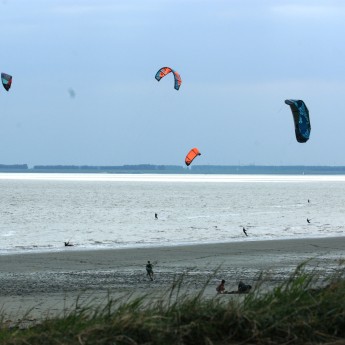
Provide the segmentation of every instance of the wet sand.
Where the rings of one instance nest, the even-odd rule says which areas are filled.
[[[183,287],[186,292],[195,292],[207,284],[205,296],[214,296],[216,286],[220,279],[225,279],[227,290],[235,290],[240,279],[254,286],[262,271],[269,274],[266,278],[268,284],[281,282],[293,272],[298,264],[310,259],[307,268],[316,270],[323,275],[333,272],[341,259],[345,259],[345,237],[330,238],[260,241],[247,241],[235,243],[212,244],[151,248],[81,251],[76,247],[66,247],[62,252],[7,255],[0,256],[0,313],[5,319],[16,320],[22,318],[33,320],[59,315],[65,311],[75,308],[78,297],[80,304],[99,304],[106,301],[109,296],[115,298],[132,294],[150,293],[154,296],[168,290],[176,279],[184,274]],[[154,264],[155,279],[151,282],[146,276],[145,265],[148,259]]]

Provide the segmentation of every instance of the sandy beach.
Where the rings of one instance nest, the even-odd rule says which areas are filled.
[[[322,276],[335,270],[341,259],[345,259],[345,237],[334,237],[332,238],[314,238],[290,240],[253,241],[230,243],[148,248],[82,251],[75,247],[66,247],[62,252],[7,255],[0,256],[0,307],[3,318],[14,321],[22,318],[34,320],[57,315],[71,308],[75,308],[78,296],[80,303],[102,303],[109,297],[129,296],[131,294],[151,293],[155,296],[169,289],[177,278],[184,274],[183,285],[186,292],[200,290],[208,281],[205,296],[214,296],[216,285],[220,279],[225,279],[227,290],[235,290],[240,279],[248,284],[255,285],[262,271],[268,273],[267,284],[282,282],[301,262],[311,259],[306,269],[316,269]],[[146,276],[145,265],[148,259],[154,264],[155,279],[151,282]]]

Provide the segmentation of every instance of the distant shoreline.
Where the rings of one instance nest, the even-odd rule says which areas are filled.
[[[290,238],[254,240],[246,240],[227,242],[201,243],[194,243],[170,245],[160,245],[136,247],[101,248],[81,248],[77,246],[67,247],[61,247],[61,250],[54,250],[34,251],[10,253],[0,253],[0,260],[2,263],[11,261],[20,256],[25,262],[25,257],[37,257],[62,256],[67,255],[71,257],[94,255],[98,256],[102,254],[106,255],[114,253],[121,254],[121,252],[125,253],[138,252],[142,253],[159,252],[166,256],[168,252],[183,251],[199,251],[209,250],[209,248],[246,248],[255,251],[257,247],[264,248],[267,250],[274,248],[284,248],[284,245],[293,252],[301,252],[299,246],[310,242],[314,247],[318,247],[313,243],[331,244],[334,251],[335,247],[339,249],[345,248],[345,236],[332,236],[330,237],[312,237]],[[0,268],[0,272],[4,270]]]
[[[16,250],[4,252],[0,252],[0,263],[3,257],[13,257],[25,255],[39,255],[37,256],[46,255],[59,255],[63,253],[71,253],[74,255],[97,252],[126,251],[139,251],[174,250],[177,248],[187,248],[215,246],[240,246],[244,245],[253,246],[264,244],[270,246],[276,242],[288,243],[296,241],[297,243],[301,241],[328,241],[332,242],[338,239],[340,242],[344,241],[344,249],[345,247],[345,236],[334,235],[336,236],[325,236],[299,237],[295,238],[291,237],[287,237],[267,239],[261,239],[246,237],[242,239],[221,242],[193,243],[180,243],[170,244],[172,243],[162,244],[141,245],[136,246],[134,245],[118,247],[97,247],[93,248],[89,247],[84,247],[75,242],[72,246],[65,248],[62,242],[60,248],[28,249],[26,251],[20,250],[16,251]]]
[[[345,175],[345,166],[309,166],[293,165],[289,166],[253,165],[193,165],[188,167],[177,165],[161,165],[145,164],[113,166],[106,166],[102,165],[98,166],[86,165],[35,165],[29,168],[28,164],[0,164],[0,173],[77,173],[97,173],[120,174],[210,174],[275,174],[320,175]]]

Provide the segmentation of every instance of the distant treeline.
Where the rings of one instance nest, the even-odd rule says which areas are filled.
[[[196,165],[191,168],[193,173],[220,174],[299,174],[345,174],[345,166],[262,166],[258,165],[234,166],[203,165],[202,165]]]
[[[66,172],[86,173],[90,172],[97,173],[154,173],[161,174],[165,173],[178,174],[299,174],[345,174],[345,166],[282,166],[230,165],[195,165],[188,167],[173,165],[159,165],[145,164],[133,165],[111,166],[71,165],[36,165],[31,168],[26,164],[14,164],[8,165],[4,164],[0,164],[0,172],[57,172],[61,173]]]
[[[28,165],[26,164],[14,164],[10,165],[0,164],[0,171],[5,170],[28,170]]]
[[[163,172],[168,170],[170,172],[182,172],[185,170],[182,166],[164,165],[138,164],[140,165],[134,165],[112,166],[92,166],[84,165],[80,166],[72,165],[48,165],[50,166],[42,165],[38,165],[31,168],[34,170],[46,171],[50,171],[54,170],[59,171],[63,170],[70,171],[76,171],[81,172],[85,171],[104,172],[111,172],[115,173],[117,172],[121,173],[134,171],[135,172],[146,172],[150,171],[157,172]]]

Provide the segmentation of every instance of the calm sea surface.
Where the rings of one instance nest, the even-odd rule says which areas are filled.
[[[57,251],[66,250],[63,241],[71,241],[75,246],[69,250],[134,247],[243,241],[292,238],[345,236],[345,176],[333,175],[312,176],[270,175],[153,175],[97,174],[14,174],[0,173],[0,254],[36,251]],[[247,229],[248,237],[241,231],[243,226]],[[153,216],[158,213],[158,220]]]

